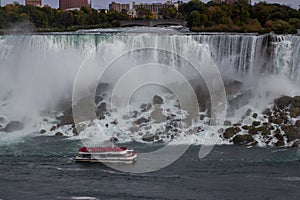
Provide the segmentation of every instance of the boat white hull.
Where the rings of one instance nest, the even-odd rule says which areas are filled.
[[[130,164],[134,163],[137,159],[137,157],[136,155],[131,157],[109,158],[98,158],[94,157],[90,158],[85,158],[78,156],[75,158],[76,162],[80,162],[97,163],[119,163]]]

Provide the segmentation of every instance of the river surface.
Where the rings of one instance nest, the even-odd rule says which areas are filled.
[[[171,165],[156,172],[141,174],[132,174],[115,171],[102,164],[79,164],[73,160],[82,142],[65,138],[40,136],[28,138],[22,142],[12,145],[1,147],[0,154],[0,199],[171,199],[294,199],[298,199],[300,195],[300,151],[296,149],[274,148],[250,148],[228,145],[216,146],[208,156],[200,160],[198,156],[199,146],[192,146],[181,158]],[[141,152],[154,147],[149,144],[129,143],[128,145]]]

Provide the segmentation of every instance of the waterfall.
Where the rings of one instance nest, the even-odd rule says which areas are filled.
[[[288,85],[298,87],[300,79],[300,36],[290,35],[279,36],[271,35],[225,34],[171,34],[129,33],[131,34],[52,34],[30,35],[8,35],[0,36],[0,58],[1,62],[0,71],[0,97],[1,103],[0,115],[10,119],[21,119],[25,116],[38,115],[42,111],[54,109],[62,101],[66,101],[70,98],[75,77],[82,61],[87,57],[94,57],[98,67],[104,67],[113,59],[123,53],[134,49],[151,47],[171,50],[180,55],[189,56],[190,51],[196,51],[201,54],[202,49],[209,52],[225,79],[237,80],[248,84],[249,80],[253,82],[259,82],[262,77],[270,86],[274,87],[274,83],[269,81],[268,76],[281,76],[273,82],[283,81],[289,81],[289,84],[279,83],[284,86]],[[153,55],[159,59],[163,59],[163,55]],[[147,61],[147,56],[138,61]],[[296,91],[291,89],[289,95]],[[283,87],[278,93],[284,91]],[[200,54],[199,59],[202,59]]]

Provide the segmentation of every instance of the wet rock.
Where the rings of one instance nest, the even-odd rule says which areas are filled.
[[[300,102],[300,96],[296,96],[293,98],[294,102]]]
[[[253,121],[252,126],[258,126],[262,123],[260,121]]]
[[[296,128],[297,127],[300,127],[300,120],[297,120],[295,123]]]
[[[249,130],[250,127],[246,125],[242,125],[244,126],[240,127],[244,130]]]
[[[107,106],[106,102],[104,102],[100,103],[100,105],[98,107],[98,109],[102,112],[106,112],[107,110]]]
[[[288,119],[288,114],[284,112],[282,112],[281,111],[280,116],[284,121],[287,121]]]
[[[96,111],[96,115],[99,117],[97,118],[101,120],[105,119],[105,114],[107,111],[107,106],[106,102],[102,102],[97,106]]]
[[[277,143],[274,144],[278,147],[283,147],[285,145],[283,140],[278,140]]]
[[[273,119],[273,123],[278,124],[279,125],[283,123],[285,121],[281,118],[280,117]]]
[[[138,111],[134,111],[130,113],[130,116],[133,118],[137,118],[138,114]]]
[[[154,106],[156,104],[163,104],[164,102],[162,98],[163,97],[161,97],[157,95],[156,94],[153,98],[153,102]]]
[[[293,98],[292,98],[288,96],[283,96],[279,98],[274,100],[274,103],[278,108],[283,109],[288,106],[293,102]]]
[[[200,115],[200,120],[204,120],[205,119],[205,115]]]
[[[300,107],[300,96],[295,96],[293,99],[292,105],[294,105],[296,107]]]
[[[98,113],[100,114],[96,114],[98,115],[98,119],[100,120],[104,120],[105,119],[105,115],[102,113]]]
[[[80,135],[79,134],[76,128],[73,128],[72,132],[74,136]]]
[[[154,141],[155,137],[155,135],[148,133],[146,133],[142,138],[143,141],[150,142]]]
[[[150,110],[152,107],[152,105],[150,103],[146,104],[145,103],[140,106],[141,110],[141,112],[145,112]]]
[[[278,129],[276,129],[274,133],[275,139],[276,137],[278,141],[279,140],[283,141],[284,138],[283,137],[280,130]]]
[[[95,104],[97,104],[104,100],[104,98],[100,95],[96,95],[95,98]]]
[[[231,138],[232,137],[236,134],[242,130],[238,127],[232,127],[225,129],[225,132],[223,134],[224,138],[227,139]]]
[[[236,144],[242,145],[243,144],[247,144],[251,143],[255,141],[252,136],[253,135],[247,134],[245,135],[236,135],[233,139],[233,143]]]
[[[3,130],[5,132],[10,132],[22,130],[24,127],[23,123],[19,121],[12,121],[8,123]]]
[[[50,130],[50,131],[54,131],[57,127],[58,126],[52,126]]]
[[[257,113],[253,113],[252,117],[255,118],[257,118],[258,114]]]
[[[74,122],[73,115],[64,115],[57,118],[57,119],[61,121],[58,123],[58,127],[66,125],[74,124]]]
[[[111,122],[111,124],[116,125],[118,124],[118,120],[116,118],[115,120]]]
[[[287,141],[289,142],[293,141],[297,139],[300,139],[300,131],[298,130],[299,131],[295,131],[287,132],[285,133],[287,137]]]
[[[56,131],[55,136],[59,137],[63,136],[63,133],[59,132],[57,132]]]
[[[119,141],[119,139],[115,137],[111,137],[110,140],[110,142],[115,143]]]
[[[292,147],[300,147],[300,141],[297,141],[293,143]]]
[[[261,135],[265,135],[266,136],[271,134],[271,132],[267,127],[263,126],[259,127],[256,129],[263,134]]]
[[[271,123],[273,123],[274,118],[271,116],[268,117],[268,122]]]
[[[248,131],[249,134],[253,135],[258,134],[258,129],[255,127],[251,126]]]
[[[272,124],[268,122],[264,122],[263,125],[267,127],[270,127],[271,125]]]
[[[134,122],[134,124],[139,125],[147,123],[151,120],[144,117],[143,117],[139,119]]]
[[[271,111],[268,107],[265,111],[264,110],[262,114],[269,116],[273,113]]]
[[[40,130],[40,134],[42,134],[46,133],[46,130],[42,129]]]
[[[243,124],[239,123],[236,123],[232,125],[236,127],[237,126],[241,126]]]

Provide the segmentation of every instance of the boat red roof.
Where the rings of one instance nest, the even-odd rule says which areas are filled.
[[[126,147],[122,147],[114,146],[112,147],[83,147],[79,149],[79,152],[118,152],[123,151],[128,149]]]

